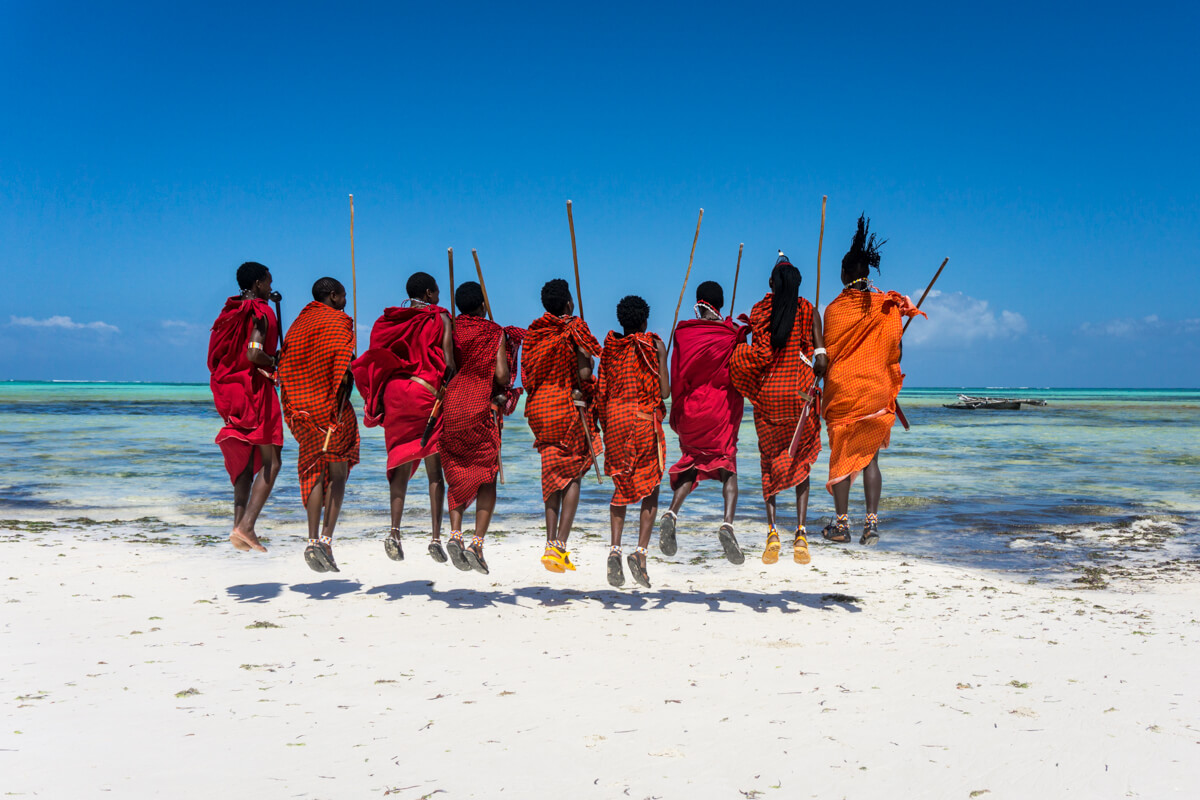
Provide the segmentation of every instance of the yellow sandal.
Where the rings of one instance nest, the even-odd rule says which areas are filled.
[[[548,542],[543,555],[540,560],[547,570],[554,573],[563,573],[567,571],[575,571],[575,567],[569,557],[569,552],[564,548],[565,542]]]
[[[778,562],[781,545],[778,533],[774,528],[771,528],[768,534],[765,548],[762,555],[762,562],[765,564],[774,564]],[[775,542],[771,541],[774,536]]]
[[[809,564],[811,559],[806,536],[806,530],[802,527],[797,530],[793,548],[793,558],[795,563],[800,564]]]

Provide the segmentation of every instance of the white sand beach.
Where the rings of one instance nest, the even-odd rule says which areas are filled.
[[[703,536],[681,536],[679,557],[651,559],[652,590],[611,590],[604,582],[604,550],[595,532],[576,549],[579,572],[553,576],[540,568],[537,532],[507,536],[487,548],[493,574],[462,573],[427,558],[422,540],[410,539],[405,563],[389,562],[377,541],[353,540],[339,544],[340,575],[317,575],[303,565],[298,538],[276,535],[268,556],[238,554],[223,547],[187,547],[6,530],[0,584],[0,708],[0,790],[12,796],[57,797],[544,798],[1194,797],[1200,787],[1200,696],[1197,692],[1200,586],[1193,569],[1095,590],[1069,584],[1024,584],[999,576],[851,548],[814,545],[814,564],[728,565]]]

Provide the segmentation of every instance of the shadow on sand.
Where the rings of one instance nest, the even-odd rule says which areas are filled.
[[[432,581],[415,580],[377,586],[365,590],[365,595],[382,595],[389,601],[412,597],[422,597],[442,603],[452,609],[483,609],[507,605],[529,607],[525,600],[542,607],[557,607],[580,601],[598,602],[607,610],[644,611],[662,610],[674,605],[702,606],[710,612],[731,613],[739,605],[762,614],[773,609],[783,613],[797,613],[804,609],[823,610],[841,608],[852,613],[861,612],[858,598],[836,593],[811,593],[795,591],[760,593],[733,589],[711,592],[673,590],[627,591],[604,590],[584,591],[543,587],[518,587],[509,591],[462,589],[438,591]],[[315,600],[329,600],[363,590],[362,584],[347,579],[332,579],[314,583],[293,585],[289,589]],[[263,603],[280,596],[284,585],[276,583],[229,586],[227,592],[242,602]]]

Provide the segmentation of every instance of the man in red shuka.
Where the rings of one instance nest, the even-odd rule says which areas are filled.
[[[210,383],[217,410],[225,422],[217,437],[234,490],[234,521],[230,541],[236,549],[266,551],[255,533],[256,521],[271,492],[280,469],[283,438],[280,404],[275,389],[276,355],[279,337],[278,319],[266,301],[272,296],[272,277],[268,268],[257,262],[245,262],[236,270],[240,294],[229,298],[212,327],[207,362],[211,374]]]
[[[458,372],[446,386],[444,424],[439,447],[448,488],[451,535],[447,547],[451,562],[459,569],[490,573],[483,551],[484,540],[496,503],[496,485],[500,455],[500,419],[515,409],[522,390],[514,388],[517,354],[525,331],[516,327],[503,328],[486,318],[487,306],[480,283],[466,282],[456,289],[455,299],[459,312],[454,324],[454,342]],[[468,546],[463,546],[462,531],[465,512],[472,502],[476,503],[475,535]]]
[[[447,310],[438,306],[440,294],[436,279],[424,272],[416,272],[407,280],[408,306],[387,308],[373,326],[369,349],[350,365],[359,391],[364,400],[364,423],[368,428],[383,424],[388,455],[387,470],[390,491],[391,525],[384,549],[391,560],[404,560],[400,531],[408,484],[423,460],[428,474],[433,534],[428,549],[434,560],[444,563],[448,560],[440,542],[445,490],[440,459],[437,449],[444,417],[435,413],[444,383],[456,372],[451,318]],[[431,437],[423,444],[422,436],[431,417],[435,421]]]
[[[673,497],[669,508],[662,516],[659,531],[660,550],[667,556],[677,553],[676,528],[679,510],[688,496],[702,480],[716,478],[721,481],[724,504],[723,522],[718,529],[718,537],[728,560],[736,565],[744,562],[744,555],[736,539],[732,524],[738,500],[737,463],[737,441],[744,410],[744,398],[733,386],[729,370],[729,362],[737,342],[744,341],[749,329],[720,316],[724,298],[721,286],[712,280],[697,286],[695,310],[698,318],[680,322],[675,330],[671,356],[672,396],[670,424],[678,436],[682,457],[669,471]]]
[[[627,295],[617,305],[617,316],[624,333],[608,332],[600,364],[600,391],[597,401],[605,443],[604,472],[614,480],[614,491],[610,504],[611,547],[607,563],[608,581],[613,586],[624,585],[621,544],[627,505],[640,502],[638,547],[628,558],[631,574],[638,584],[650,589],[646,560],[646,553],[657,512],[660,485],[665,465],[665,441],[662,424],[665,408],[663,399],[671,395],[665,345],[656,334],[647,332],[649,306],[641,297]]]

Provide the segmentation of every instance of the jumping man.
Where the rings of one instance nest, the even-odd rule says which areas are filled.
[[[600,365],[600,392],[597,401],[604,433],[605,453],[604,461],[605,473],[613,478],[614,490],[610,505],[611,547],[607,565],[609,583],[614,586],[624,585],[621,544],[627,505],[640,502],[638,545],[628,562],[634,581],[649,589],[646,554],[657,511],[660,486],[665,464],[665,443],[662,422],[665,411],[664,398],[670,396],[670,384],[664,343],[656,334],[647,332],[649,305],[639,296],[626,296],[617,305],[617,317],[623,333],[610,331],[606,338]]]
[[[255,533],[256,521],[271,492],[280,468],[283,439],[280,406],[275,390],[276,355],[279,336],[278,320],[267,302],[272,293],[272,277],[268,268],[258,262],[245,262],[236,270],[240,294],[229,298],[212,327],[207,360],[215,405],[225,424],[215,439],[224,456],[226,468],[234,487],[234,520],[230,541],[236,549],[266,551]]]
[[[522,383],[528,395],[525,411],[542,463],[542,485],[547,531],[547,544],[541,560],[547,571],[558,573],[574,569],[566,544],[578,505],[581,479],[592,466],[593,456],[602,450],[594,409],[588,406],[596,387],[592,373],[595,357],[601,354],[601,347],[582,318],[572,316],[574,305],[566,280],[554,279],[543,285],[541,297],[546,313],[531,323],[526,335],[521,362]]]
[[[806,521],[810,487],[809,472],[820,451],[820,423],[815,410],[805,416],[802,412],[816,388],[816,378],[823,374],[828,361],[824,356],[820,319],[810,302],[798,295],[802,276],[781,251],[769,281],[771,291],[753,307],[749,320],[753,341],[736,347],[729,371],[737,389],[752,402],[759,446],[763,493],[769,530],[761,561],[767,564],[777,563],[782,544],[776,524],[776,495],[795,486],[797,503],[797,526],[793,542],[793,561],[803,565],[811,561],[807,542]],[[790,445],[803,416],[804,420],[795,457],[790,455]]]
[[[443,563],[448,560],[440,542],[445,490],[438,448],[443,416],[434,413],[443,386],[456,372],[451,319],[447,310],[437,305],[441,296],[435,278],[424,272],[416,272],[407,280],[408,305],[388,308],[373,326],[369,349],[350,365],[358,388],[364,400],[364,424],[371,427],[383,424],[388,455],[387,470],[390,491],[391,525],[384,549],[391,560],[404,560],[400,529],[409,481],[423,460],[427,469],[433,533],[428,549],[433,559]],[[431,417],[435,420],[431,438],[422,445],[422,436]]]
[[[353,320],[345,314],[346,290],[338,280],[324,276],[311,287],[314,300],[303,309],[287,331],[278,373],[285,421],[299,445],[297,467],[308,524],[308,545],[304,552],[305,561],[315,572],[340,572],[332,554],[332,538],[342,504],[350,468],[359,462],[359,437],[357,419],[348,398],[354,382],[349,370],[354,348]]]
[[[861,215],[850,248],[842,260],[843,291],[825,309],[825,331],[830,365],[826,379],[823,407],[831,450],[827,489],[833,495],[837,518],[821,532],[825,539],[837,543],[850,543],[848,508],[850,488],[861,470],[867,511],[859,544],[870,545],[878,543],[878,507],[883,483],[877,454],[890,444],[890,433],[896,417],[896,400],[904,379],[900,369],[902,318],[923,315],[908,298],[893,291],[881,292],[870,285],[869,270],[880,266],[879,242],[869,231],[869,220]]]
[[[496,504],[497,495],[496,484],[500,454],[500,415],[512,414],[523,390],[514,388],[517,355],[524,333],[522,329],[514,327],[503,328],[486,318],[485,300],[480,284],[468,281],[457,288],[454,298],[460,312],[454,323],[454,342],[459,370],[446,386],[444,423],[439,446],[448,489],[451,533],[447,548],[451,562],[458,568],[488,574],[489,570],[483,554],[484,539]],[[472,502],[476,503],[475,533],[469,545],[464,547],[462,535],[464,513]]]
[[[660,548],[665,555],[675,555],[678,513],[685,500],[701,481],[715,478],[721,481],[724,503],[724,517],[717,533],[727,559],[736,565],[744,562],[744,555],[737,542],[732,524],[738,500],[737,465],[737,440],[744,409],[744,399],[731,382],[729,364],[735,346],[750,331],[727,318],[722,319],[723,291],[718,283],[706,280],[696,288],[695,319],[682,321],[675,330],[670,369],[672,379],[670,425],[678,435],[682,457],[669,471],[673,497],[660,522],[659,535]]]

